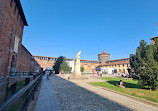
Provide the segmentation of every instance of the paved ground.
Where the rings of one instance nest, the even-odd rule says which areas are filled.
[[[88,84],[84,81],[68,81],[68,80],[58,76],[53,76],[52,81],[53,88],[55,91],[55,92],[57,99],[59,102],[61,110],[66,111],[129,111],[133,110],[142,111],[158,111],[158,109],[157,108],[144,103],[138,101],[134,99],[121,95],[117,94],[113,92],[102,89]],[[94,80],[88,80],[92,82]]]
[[[46,76],[43,76],[42,80],[42,84],[39,95],[37,103],[35,110],[36,111],[61,111],[57,100],[56,101],[56,97],[53,89],[51,84],[51,80],[46,80]]]

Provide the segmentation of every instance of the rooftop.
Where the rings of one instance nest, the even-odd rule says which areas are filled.
[[[26,20],[24,12],[22,6],[20,2],[20,0],[14,0],[18,9],[20,14],[25,26],[28,26],[27,20]]]
[[[158,36],[154,36],[156,37],[151,38],[151,40],[156,39],[154,38],[158,38]]]
[[[104,52],[104,49],[103,52],[98,55],[111,55],[108,53]]]

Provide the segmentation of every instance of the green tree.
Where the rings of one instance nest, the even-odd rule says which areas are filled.
[[[70,72],[71,72],[72,68],[70,67],[66,61],[65,59],[61,64],[60,66],[60,70],[65,73]]]
[[[63,56],[59,56],[61,57],[58,57],[56,62],[55,63],[53,67],[55,71],[56,75],[57,73],[58,75],[59,71],[63,71],[64,73],[69,72],[71,72],[72,68],[70,67],[69,66],[65,57]]]
[[[59,57],[58,57],[53,67],[55,71],[56,74],[59,74],[59,70],[60,66],[63,61],[65,57],[61,56]]]
[[[130,64],[132,69],[134,73],[133,72],[133,77],[136,79],[138,79],[138,84],[142,86],[146,86],[151,89],[155,90],[158,85],[158,60],[157,62],[155,53],[156,49],[155,47],[157,47],[152,45],[147,45],[147,43],[143,40],[140,41],[140,46],[136,49],[136,53],[135,55],[133,54],[130,55]]]
[[[84,67],[81,67],[81,72],[84,72]]]

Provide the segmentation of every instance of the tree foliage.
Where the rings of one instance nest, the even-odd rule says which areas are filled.
[[[81,72],[84,72],[84,67],[81,67]]]
[[[158,43],[157,41],[155,45],[147,45],[147,43],[143,40],[140,41],[140,46],[136,49],[136,53],[135,55],[133,54],[130,55],[130,64],[133,71],[133,78],[138,79],[138,84],[142,86],[146,86],[151,89],[155,90],[158,85],[158,55],[157,54],[158,50],[157,52],[158,47]]]
[[[65,73],[67,73],[71,72],[72,68],[70,67],[69,66],[67,62],[66,61],[65,59],[61,64],[59,70],[60,70]]]
[[[63,56],[61,56],[57,58],[57,61],[56,61],[54,66],[53,67],[55,71],[56,74],[60,73],[58,72],[60,71],[65,72],[63,73],[70,72],[71,72],[72,68],[68,65],[66,58]]]

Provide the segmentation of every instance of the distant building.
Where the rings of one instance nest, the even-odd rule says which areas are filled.
[[[154,46],[155,42],[155,39],[158,38],[158,36],[154,36],[156,37],[151,38],[151,42]]]
[[[98,59],[101,63],[105,63],[110,60],[110,54],[109,54],[105,52],[104,53],[104,49],[103,52],[99,54],[98,55]]]
[[[71,73],[72,71],[73,73],[75,69],[74,68],[75,60],[73,59],[67,59],[68,66],[69,65],[72,69]]]
[[[107,53],[103,51],[102,53],[98,54],[98,57],[99,61],[89,60],[80,60],[81,66],[82,67],[84,67],[84,72],[87,73],[91,73],[96,70],[94,69],[98,66],[101,67],[102,71],[102,72],[106,72],[110,74],[113,72],[121,72],[126,73],[128,72],[128,68],[130,68],[130,66],[129,62],[130,58],[119,59],[115,60],[110,60],[110,54]],[[46,67],[53,67],[54,64],[57,59],[57,57],[53,57],[39,56],[34,56],[35,59],[45,71]],[[71,59],[67,58],[67,61],[70,67],[72,67],[72,72],[74,72],[75,60],[76,59]]]

